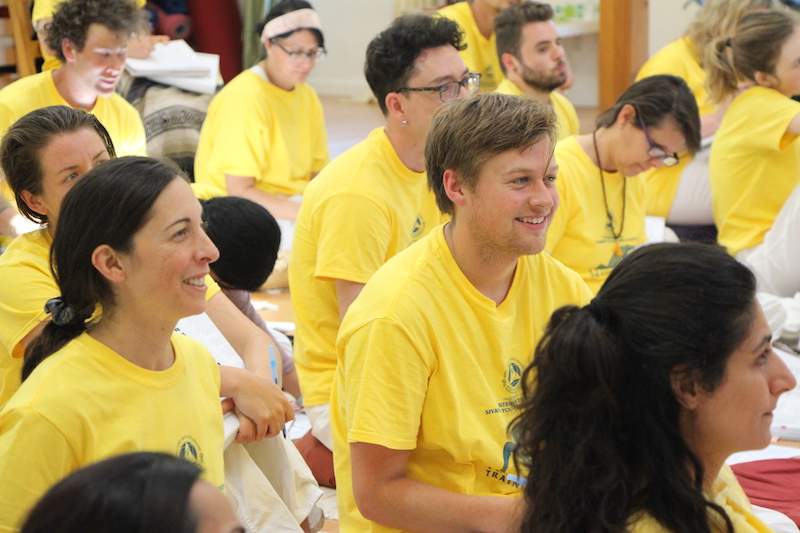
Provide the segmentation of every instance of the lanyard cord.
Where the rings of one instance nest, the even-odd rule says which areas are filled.
[[[606,214],[611,233],[616,242],[618,241],[622,235],[624,229],[626,209],[626,193],[627,179],[623,177],[623,197],[621,222],[619,232],[615,232],[614,225],[613,216],[609,208],[605,184],[605,180],[596,140],[596,129],[592,134],[593,146],[599,171],[603,197]]]

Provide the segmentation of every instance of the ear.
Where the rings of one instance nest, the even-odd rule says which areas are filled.
[[[701,392],[701,388],[697,382],[696,376],[694,372],[689,372],[684,366],[674,368],[670,374],[670,384],[677,401],[683,407],[688,410],[693,410],[697,408],[700,402]]]
[[[443,174],[443,188],[448,198],[452,201],[454,205],[463,206],[466,201],[464,187],[455,170],[450,169],[446,169]]]
[[[42,215],[46,216],[49,214],[47,208],[41,200],[40,196],[32,193],[27,190],[21,190],[20,196],[24,203],[32,210]]]
[[[774,75],[759,71],[754,72],[754,80],[757,85],[764,87],[770,88],[774,88],[777,84],[777,80]]]
[[[622,126],[626,124],[635,124],[636,118],[636,111],[632,104],[624,104],[617,115],[615,123],[617,125]]]
[[[512,72],[516,74],[518,71],[518,67],[517,60],[512,53],[506,53],[501,54],[500,60],[507,73]]]
[[[104,277],[113,283],[122,283],[126,278],[126,271],[118,253],[108,245],[104,244],[96,247],[91,256],[91,262],[94,268]]]
[[[394,92],[390,92],[386,96],[384,101],[387,109],[387,115],[399,121],[406,119],[405,105],[405,101],[401,93]]]
[[[66,62],[74,62],[79,51],[73,42],[66,38],[61,40],[61,44],[62,52],[64,55]]]

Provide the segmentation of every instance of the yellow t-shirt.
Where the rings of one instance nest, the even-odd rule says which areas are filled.
[[[438,225],[442,217],[436,205],[433,193],[429,190],[425,173],[411,171],[400,160],[382,128],[372,131],[366,139],[330,163],[308,187],[298,216],[289,270],[289,281],[297,328],[294,358],[306,405],[327,404],[335,376],[336,362],[335,342],[339,324],[338,304],[334,279],[364,283],[389,259]]]
[[[556,91],[552,91],[549,95],[549,101],[556,115],[557,121],[557,139],[560,140],[573,135],[577,135],[580,131],[579,119],[572,103],[563,95]],[[501,81],[496,90],[499,94],[505,94],[517,96],[525,96],[519,87],[507,78]]]
[[[0,92],[0,135],[4,134],[18,119],[30,112],[43,107],[68,104],[57,90],[52,75],[52,70],[25,77],[3,88]],[[115,93],[110,96],[97,98],[94,108],[90,112],[98,118],[108,131],[112,139],[118,156],[139,155],[146,156],[146,139],[144,127],[139,114],[122,96]],[[10,194],[10,188],[5,189],[6,194]],[[8,198],[14,203],[13,194]]]
[[[724,465],[713,485],[712,492],[707,498],[723,508],[732,522],[736,533],[771,533],[772,529],[768,527],[753,514],[750,502],[729,466]],[[649,515],[634,517],[629,527],[630,533],[671,533]],[[715,517],[719,516],[712,511],[708,515]],[[712,530],[716,533],[721,533],[725,530]]]
[[[711,148],[709,166],[714,220],[718,229],[718,241],[733,255],[760,244],[800,178],[800,156],[795,136],[787,132],[788,125],[800,111],[800,104],[772,89],[753,87],[743,92],[734,99],[724,116]]]
[[[613,267],[637,246],[646,242],[645,218],[645,195],[644,184],[640,177],[625,177],[617,172],[604,172],[608,207],[613,217],[615,232],[620,230],[623,211],[623,185],[626,189],[623,233],[616,243],[608,223],[601,185],[599,169],[580,146],[575,136],[558,142],[555,151],[555,157],[559,167],[558,177],[556,182],[560,198],[560,204],[548,229],[546,249],[557,259],[580,274],[594,293],[598,291]]]
[[[54,13],[58,5],[64,0],[35,0],[33,4],[32,17],[32,21],[34,25],[42,21],[52,19]],[[42,65],[42,71],[52,70],[60,66],[61,62],[58,58],[48,53],[45,47],[42,47],[40,42],[40,46],[45,64]],[[147,0],[136,0],[137,6],[141,8],[145,6]]]
[[[202,198],[227,195],[224,174],[255,177],[257,188],[272,194],[294,195],[302,193],[313,174],[321,170],[328,160],[327,138],[321,104],[314,90],[307,84],[300,84],[290,91],[286,91],[268,82],[261,66],[256,66],[235,76],[212,100],[200,136],[195,162],[195,192]]]
[[[20,341],[48,317],[43,308],[48,299],[59,296],[60,292],[50,270],[49,255],[52,239],[46,228],[17,236],[11,243],[8,248],[0,257],[0,330],[0,408],[4,405],[19,388],[23,361]],[[220,291],[219,287],[208,275],[205,280],[208,287],[206,297],[208,301]]]
[[[203,466],[205,479],[220,487],[224,485],[222,416],[219,402],[220,376],[217,365],[209,353],[198,343],[177,333],[171,337],[176,359],[170,368],[162,371],[150,371],[136,365],[85,333],[42,362],[0,413],[0,531],[14,531],[29,509],[53,484],[78,468],[118,454],[137,451],[160,451],[183,457]]]
[[[500,306],[479,292],[462,273],[444,240],[443,225],[390,260],[371,279],[344,318],[337,341],[338,362],[336,383],[330,396],[338,506],[342,531],[375,532],[395,531],[363,519],[353,498],[349,442],[371,443],[396,450],[410,450],[408,477],[460,494],[485,495],[517,495],[520,491],[511,455],[513,445],[506,432],[521,400],[521,373],[530,362],[552,312],[565,304],[585,304],[592,295],[577,275],[545,253],[519,258],[510,290]]]
[[[476,24],[469,2],[463,1],[439,9],[438,14],[455,22],[460,28],[464,35],[464,41],[467,46],[460,54],[467,68],[472,72],[476,72],[481,74],[480,88],[482,92],[493,92],[504,77],[500,65],[496,47],[496,38],[494,32],[488,39],[482,35]]]
[[[647,60],[637,74],[637,81],[645,77],[662,74],[674,75],[684,79],[696,100],[701,116],[709,115],[716,110],[716,106],[709,97],[706,88],[706,73],[698,62],[693,45],[688,37],[683,37],[668,44]],[[681,157],[680,163],[673,167],[654,168],[642,174],[642,178],[647,184],[647,214],[666,218],[671,210],[683,170],[693,157],[689,154]]]

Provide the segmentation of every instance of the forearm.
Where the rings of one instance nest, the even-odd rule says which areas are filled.
[[[481,496],[460,494],[404,477],[374,487],[365,501],[359,503],[359,510],[368,519],[390,527],[417,532],[482,532],[503,533],[513,531],[518,524],[519,517],[517,511],[521,501],[519,497],[503,496]]]
[[[287,195],[268,193],[255,187],[248,187],[235,192],[229,191],[231,195],[243,197],[253,201],[261,205],[265,208],[277,219],[287,219],[292,220],[296,219],[300,204],[294,200],[290,200]]]
[[[267,334],[243,314],[223,292],[219,292],[209,300],[206,310],[207,314],[242,360],[246,368],[264,379],[272,380],[268,352],[268,347],[272,341]]]
[[[12,220],[17,212],[4,201],[6,200],[0,200],[0,235],[16,236],[16,232],[12,223]]]

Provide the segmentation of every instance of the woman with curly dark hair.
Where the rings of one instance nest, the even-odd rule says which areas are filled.
[[[770,442],[770,425],[778,397],[795,386],[795,379],[771,347],[771,333],[755,296],[755,281],[748,269],[717,247],[698,244],[660,244],[640,248],[622,261],[587,307],[567,306],[554,313],[531,365],[525,370],[523,411],[510,430],[517,440],[515,455],[519,468],[529,472],[525,492],[527,506],[521,529],[524,533],[609,532],[739,533],[768,531],[751,512],[750,504],[725,461],[734,452],[764,447]]]

